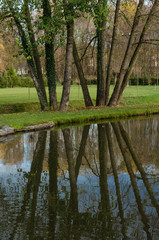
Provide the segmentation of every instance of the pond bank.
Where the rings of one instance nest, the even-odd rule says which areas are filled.
[[[51,112],[53,111],[42,112],[38,111],[8,114],[0,114],[0,125],[6,125],[10,127],[14,128],[14,132],[18,132],[29,131],[28,126],[40,125],[40,129],[36,130],[41,130],[46,128],[46,123],[53,122],[56,126],[69,125],[87,123],[95,122],[103,120],[115,120],[128,118],[142,116],[148,116],[156,114],[159,114],[159,104],[151,104],[147,105],[141,105],[118,107],[111,108],[105,107],[84,108],[79,110],[73,110],[65,112]],[[48,127],[52,129],[52,126]]]

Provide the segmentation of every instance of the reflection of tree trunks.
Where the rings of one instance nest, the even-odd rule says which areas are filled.
[[[116,138],[122,154],[123,156],[124,161],[126,165],[130,178],[134,193],[138,207],[138,209],[140,213],[142,221],[144,225],[144,229],[147,235],[147,239],[152,239],[151,235],[149,231],[149,226],[147,216],[146,216],[144,211],[143,206],[140,195],[139,190],[137,186],[137,184],[130,160],[130,155],[127,147],[124,140],[123,140],[120,132],[119,125],[118,123],[112,123],[112,124]]]
[[[67,159],[68,163],[68,167],[70,183],[71,188],[70,201],[70,207],[69,205],[70,211],[68,212],[67,223],[68,225],[67,230],[68,228],[67,235],[67,239],[70,239],[71,233],[71,232],[75,231],[75,233],[79,231],[75,230],[78,228],[78,223],[79,221],[78,216],[79,218],[78,211],[78,201],[77,190],[77,186],[76,182],[77,180],[75,172],[75,164],[73,156],[73,150],[71,138],[70,133],[70,129],[64,129],[63,132],[64,140],[66,151]],[[72,224],[72,216],[73,218],[73,226],[71,226]],[[79,234],[77,237],[78,240],[79,236]]]
[[[57,176],[58,158],[58,147],[57,136],[57,132],[53,131],[51,131],[50,133],[50,137],[49,156],[48,160],[49,168],[49,237],[50,235],[51,239],[55,239],[55,235],[56,219],[57,212],[56,208],[57,200]]]
[[[67,158],[68,164],[68,168],[70,181],[71,191],[70,202],[70,206],[73,211],[78,212],[78,207],[77,190],[76,178],[75,169],[75,164],[73,156],[73,150],[71,138],[70,133],[70,129],[64,129],[63,132],[64,140],[66,151]]]
[[[29,239],[34,239],[34,233],[35,215],[36,207],[37,203],[38,191],[40,183],[42,170],[44,157],[46,141],[46,136],[47,132],[41,132],[41,138],[39,133],[40,146],[39,153],[38,151],[37,158],[38,162],[35,176],[33,186],[33,199],[31,205],[31,214],[30,218],[28,222],[27,230],[29,237]]]
[[[87,140],[90,127],[90,125],[85,125],[87,126],[84,126],[83,130],[82,137],[80,145],[80,147],[76,161],[75,171],[76,177],[76,182],[78,177],[80,167],[82,162],[82,157],[83,157],[85,152],[85,148]]]
[[[108,162],[107,155],[107,147],[106,132],[105,125],[101,124],[99,124],[98,127],[98,136],[99,154],[100,172],[100,185],[101,201],[102,207],[103,225],[103,234],[107,234],[106,233],[108,230],[111,234],[112,225],[111,220],[111,212],[110,205],[109,192],[107,178],[107,166]],[[108,224],[106,229],[105,215],[107,218]]]
[[[43,162],[44,158],[45,148],[46,142],[46,138],[47,132],[40,132],[38,136],[38,142],[37,140],[36,148],[34,152],[33,159],[30,172],[28,178],[28,182],[26,187],[26,191],[24,195],[23,205],[22,205],[21,209],[21,213],[17,218],[16,222],[15,227],[12,234],[11,234],[9,239],[14,239],[14,235],[16,234],[16,230],[18,226],[18,224],[22,222],[25,217],[26,207],[27,204],[29,200],[32,189],[33,186],[33,198],[31,208],[31,215],[28,223],[27,230],[29,237],[30,235],[30,239],[32,238],[34,231],[34,225],[35,213],[37,202],[37,198],[38,190],[40,182],[41,175]]]
[[[123,138],[125,141],[133,159],[141,175],[142,179],[144,183],[148,193],[149,193],[150,198],[153,205],[155,207],[158,214],[159,216],[159,206],[156,199],[155,198],[151,187],[149,183],[146,175],[141,163],[138,158],[133,148],[130,140],[128,135],[121,124],[122,123],[119,123],[119,127]]]
[[[124,239],[126,239],[125,228],[125,223],[123,209],[121,195],[120,190],[120,186],[118,177],[117,168],[116,162],[114,154],[112,138],[111,133],[110,126],[108,122],[106,125],[106,129],[108,145],[110,157],[112,169],[113,169],[113,173],[115,182],[117,198],[118,201],[119,213],[121,219],[122,229],[122,233],[124,237]]]

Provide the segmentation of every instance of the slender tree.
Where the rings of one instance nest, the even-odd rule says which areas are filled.
[[[64,80],[63,85],[63,89],[61,101],[60,106],[60,110],[65,111],[68,109],[69,100],[70,90],[72,75],[72,70],[73,52],[73,44],[74,26],[74,21],[71,15],[73,8],[71,3],[67,3],[66,0],[63,0],[64,6],[65,17],[66,21],[67,31],[67,37],[66,50],[65,65]]]
[[[56,72],[55,68],[54,49],[54,39],[55,37],[53,33],[51,31],[51,35],[49,34],[48,33],[49,26],[51,25],[52,19],[51,8],[50,4],[48,0],[44,0],[42,1],[43,13],[43,19],[45,35],[45,56],[46,74],[48,83],[49,93],[49,105],[54,107],[52,108],[55,110],[59,109],[58,108],[57,104],[56,87]]]
[[[97,19],[97,37],[98,41],[97,48],[97,90],[96,105],[99,106],[104,105],[105,103],[105,49],[106,31],[106,24],[108,12],[108,5],[107,0],[99,0],[98,3],[97,12],[98,10]]]

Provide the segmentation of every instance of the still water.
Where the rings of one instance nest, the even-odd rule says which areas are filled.
[[[97,124],[81,127],[73,127],[61,130],[45,131],[14,136],[0,139],[0,239],[4,240],[39,239],[55,239],[59,240],[70,239],[80,240],[99,239],[139,239],[143,240],[148,239],[159,240],[159,118],[152,119],[121,121],[121,122]]]

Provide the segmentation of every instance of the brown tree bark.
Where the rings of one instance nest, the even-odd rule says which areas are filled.
[[[78,74],[80,80],[81,88],[82,86],[83,95],[85,103],[85,104],[88,108],[88,106],[93,106],[93,105],[89,92],[87,85],[86,80],[84,76],[83,68],[82,67],[78,53],[75,41],[74,39],[73,44],[73,55],[74,59]]]

